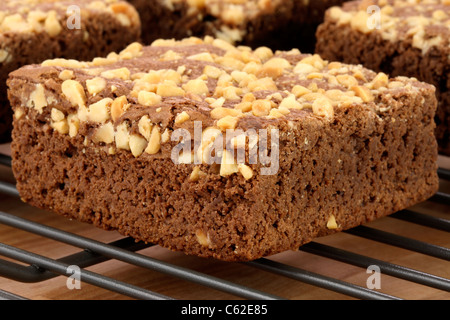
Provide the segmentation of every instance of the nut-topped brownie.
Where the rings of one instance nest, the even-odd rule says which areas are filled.
[[[277,49],[287,49],[298,48],[303,52],[313,52],[314,50],[316,28],[323,20],[325,10],[331,6],[342,4],[346,0],[316,0],[312,1],[294,0],[160,0],[127,0],[134,5],[140,14],[143,27],[143,41],[148,44],[159,38],[171,38],[180,39],[191,36],[197,36],[201,37],[208,35],[225,40],[234,44],[244,44],[255,48],[262,45]]]
[[[158,40],[146,48],[136,42],[123,51],[87,62],[49,60],[39,65],[26,66],[12,73],[8,81],[10,101],[15,111],[12,148],[13,168],[21,198],[32,205],[107,229],[115,229],[125,235],[189,254],[231,261],[246,261],[299,247],[312,239],[356,226],[416,204],[432,196],[438,188],[437,165],[437,144],[434,136],[436,100],[434,86],[404,77],[390,78],[359,66],[324,61],[320,56],[302,54],[297,50],[274,52],[268,48],[235,47],[223,40],[206,37],[180,40]]]
[[[316,52],[322,55],[325,59],[341,61],[354,64],[361,63],[365,66],[377,71],[382,71],[393,76],[399,75],[417,78],[422,81],[432,84],[436,87],[439,106],[437,110],[436,119],[437,126],[436,133],[440,153],[450,156],[450,1],[446,0],[411,1],[376,0],[348,2],[341,7],[333,7],[327,12],[324,24],[319,27],[317,34],[318,40]]]
[[[73,1],[27,0],[2,0],[0,4],[0,137],[3,142],[11,139],[12,118],[6,95],[6,79],[10,72],[26,64],[38,63],[51,58],[67,58],[81,60],[91,60],[96,57],[106,55],[112,51],[121,50],[131,43],[138,40],[140,36],[140,19],[134,8],[128,2],[113,0],[91,1],[85,0]]]

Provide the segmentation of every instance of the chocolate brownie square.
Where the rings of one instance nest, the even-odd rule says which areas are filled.
[[[60,58],[83,60],[91,60],[96,57],[104,56],[113,51],[121,50],[129,44],[140,39],[140,19],[134,8],[128,2],[112,0],[91,1],[85,0],[75,1],[27,0],[2,0],[0,4],[0,141],[6,142],[11,140],[12,114],[7,98],[6,87],[6,80],[10,72],[28,64],[40,63],[47,59]]]
[[[247,261],[298,247],[316,238],[344,230],[390,214],[425,200],[437,192],[439,181],[437,175],[437,148],[434,118],[437,103],[434,86],[404,77],[388,78],[386,74],[373,72],[360,66],[325,61],[318,55],[301,54],[299,50],[274,52],[265,46],[254,50],[247,47],[236,47],[223,40],[207,37],[179,40],[158,40],[146,48],[136,42],[121,52],[87,62],[51,60],[14,71],[9,78],[9,97],[14,110],[14,124],[12,148],[13,168],[21,198],[32,205],[75,219],[188,254],[230,261]]]
[[[440,153],[444,155],[450,155],[450,2],[446,0],[412,1],[373,0],[347,2],[341,7],[333,7],[327,12],[325,21],[318,30],[317,35],[318,40],[316,51],[326,59],[340,61],[353,64],[362,64],[368,68],[395,76],[403,76],[414,77],[433,85],[437,88],[438,108],[435,120],[437,124],[436,133]]]

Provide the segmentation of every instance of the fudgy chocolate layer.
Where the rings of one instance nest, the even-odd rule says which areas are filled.
[[[303,120],[288,124],[287,120],[279,119],[277,126],[280,131],[280,170],[276,175],[268,176],[257,175],[249,181],[238,175],[223,177],[218,175],[214,166],[201,168],[208,174],[196,183],[189,180],[193,165],[174,165],[170,158],[147,154],[135,159],[128,151],[121,150],[109,156],[105,148],[86,147],[82,136],[71,138],[52,129],[45,119],[49,117],[49,109],[39,115],[35,109],[25,108],[26,116],[14,121],[12,151],[14,172],[22,199],[32,205],[107,229],[115,229],[125,235],[189,254],[231,261],[251,260],[286,250],[293,249],[315,238],[353,227],[411,206],[432,196],[438,188],[436,169],[437,147],[433,132],[436,101],[433,90],[425,85],[420,91],[409,94],[401,90],[379,102],[380,106],[391,106],[387,112],[378,115],[371,107],[354,105],[337,110],[332,122],[306,114]],[[10,98],[14,108],[21,108],[21,93],[29,83],[21,78],[10,81]],[[329,229],[326,224],[332,214],[336,219],[337,229]]]

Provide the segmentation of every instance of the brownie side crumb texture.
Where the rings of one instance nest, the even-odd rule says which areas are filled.
[[[450,27],[435,29],[427,26],[427,39],[433,40],[432,36],[442,34],[442,39],[447,39],[448,44],[436,45],[426,45],[426,39],[424,45],[429,46],[426,50],[420,46],[421,41],[412,36],[395,40],[387,39],[379,32],[362,32],[355,27],[348,24],[337,23],[336,19],[332,17],[332,10],[329,10],[324,23],[318,29],[317,34],[318,42],[316,46],[316,52],[330,61],[340,61],[352,64],[362,63],[367,68],[380,72],[384,72],[392,76],[401,76],[414,77],[431,84],[435,86],[438,102],[438,107],[435,120],[437,126],[435,134],[439,144],[439,152],[444,155],[450,155],[450,64],[449,60],[450,52],[450,46],[448,42],[450,35]],[[343,6],[343,10],[354,13],[355,7],[361,2],[349,2]],[[436,0],[430,4],[432,5],[440,2]],[[447,12],[447,19],[450,19],[450,15]],[[416,24],[416,28],[421,26]],[[449,7],[446,11],[450,12]],[[394,26],[391,30],[395,30]]]
[[[89,1],[83,0],[76,3],[81,8],[79,21],[74,18],[71,23],[81,22],[80,28],[68,29],[66,11],[74,2],[64,1],[54,4],[44,1],[38,4],[24,1],[22,7],[20,1],[14,1],[18,8],[10,6],[11,0],[0,4],[0,13],[4,13],[6,17],[1,18],[4,24],[0,24],[0,84],[0,138],[1,142],[7,142],[11,140],[12,121],[12,113],[7,97],[7,89],[6,82],[9,73],[25,65],[43,62],[48,59],[61,58],[89,61],[96,57],[106,56],[110,52],[121,50],[129,44],[140,39],[140,20],[134,8],[125,2],[113,1],[109,4],[100,1],[95,4],[89,4]],[[56,18],[59,22],[46,22],[50,12],[58,12]],[[17,12],[27,12],[28,16],[19,19]],[[76,14],[75,10],[71,13]]]
[[[197,79],[206,66],[224,67],[217,62],[231,63],[224,56],[252,57],[251,66],[260,58],[220,43],[193,45],[189,41],[179,46],[164,41],[158,44],[172,45],[140,49],[136,44],[125,52],[104,60],[96,60],[107,70],[81,63],[76,69],[54,65],[24,67],[14,72],[9,80],[9,97],[15,113],[12,148],[13,168],[21,198],[32,205],[109,230],[113,229],[139,240],[155,243],[171,249],[202,257],[212,257],[227,261],[248,261],[287,250],[293,250],[317,237],[335,233],[390,214],[425,200],[437,192],[439,181],[437,175],[437,145],[434,137],[436,101],[433,86],[404,78],[391,79],[357,67],[325,63],[316,56],[301,55],[295,52],[278,54],[265,62],[275,61],[279,64],[291,63],[284,76],[272,69],[277,86],[296,92],[301,89],[304,95],[293,101],[291,96],[278,101],[272,110],[284,111],[282,105],[290,101],[291,108],[286,114],[254,116],[260,111],[261,100],[239,118],[235,126],[242,129],[275,127],[279,129],[280,143],[279,172],[273,175],[260,175],[261,164],[249,165],[252,176],[236,171],[223,173],[224,164],[200,164],[202,175],[193,178],[196,164],[173,164],[170,154],[177,142],[162,139],[157,152],[146,152],[152,141],[139,127],[143,117],[151,117],[154,130],[188,128],[196,119],[205,121],[204,127],[221,126],[228,117],[213,119],[215,112],[236,111],[244,102],[228,101],[229,107],[203,108],[204,101],[218,102],[208,94],[196,96],[189,92],[179,97],[159,97],[156,104],[145,106],[146,99],[134,99],[130,92],[134,88],[130,80],[105,77],[101,90],[92,95],[87,93],[85,102],[79,99],[81,91],[67,91],[64,83],[85,90],[85,84],[91,92],[94,77],[110,75],[112,71],[128,79],[145,79],[149,82],[143,91],[167,88],[167,79],[155,85],[156,74],[151,69],[161,69],[162,74],[175,76],[164,69],[169,66],[190,76],[183,80],[185,84]],[[286,80],[292,69],[301,72],[297,77],[307,79],[317,98],[323,97],[318,86],[330,89],[311,65],[317,66],[324,78],[330,72],[342,72],[354,74],[373,89],[366,91],[357,86],[349,89],[336,83],[332,87],[353,99],[351,103],[336,104],[333,114],[315,110],[304,99],[313,93],[294,84]],[[95,115],[94,110],[102,110],[100,102],[111,97],[119,100],[125,94],[130,105],[117,117],[113,116],[113,108],[111,104],[112,129],[116,139],[100,141],[95,140],[107,125],[104,111]],[[128,149],[119,147],[120,126],[126,121],[130,123],[129,133],[145,143],[137,154],[128,135]],[[69,116],[84,109],[69,102],[90,104],[90,119],[78,123],[73,135]],[[257,90],[251,94],[264,96],[284,93],[282,89]],[[192,62],[192,56],[205,58],[205,50],[212,57],[217,55],[215,65],[209,60]],[[246,76],[226,68],[221,71],[223,80],[228,71],[240,78]],[[342,74],[336,77],[345,83],[358,80]],[[351,94],[352,90],[358,92],[367,102]],[[169,61],[160,61],[163,56],[177,57]],[[217,81],[212,88],[223,94]],[[186,122],[179,120],[183,114],[188,115]],[[29,96],[38,104],[29,104]],[[336,95],[336,90],[322,91]],[[75,86],[73,81],[78,81],[83,87]]]
[[[242,44],[256,48],[260,46],[267,46],[273,49],[286,50],[298,48],[303,52],[313,52],[315,43],[315,30],[323,20],[325,10],[331,6],[342,4],[345,0],[325,0],[309,1],[305,5],[305,1],[244,1],[240,2],[232,1],[196,1],[128,0],[140,12],[143,28],[143,39],[146,45],[159,38],[170,38],[181,39],[191,36],[202,36],[209,35],[222,38],[235,44]]]

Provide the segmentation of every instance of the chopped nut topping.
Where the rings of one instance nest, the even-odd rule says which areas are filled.
[[[248,166],[244,164],[239,164],[238,167],[239,172],[242,174],[245,179],[246,180],[250,180],[253,176],[253,170]]]
[[[85,106],[86,100],[85,92],[83,86],[78,82],[74,80],[67,80],[62,83],[62,84],[61,88],[63,93],[69,101],[73,106]]]
[[[197,182],[200,178],[206,176],[206,175],[207,174],[200,170],[200,169],[197,165],[193,170],[190,176],[189,180],[193,182]]]
[[[95,77],[95,78],[87,80],[86,81],[86,86],[89,93],[89,94],[94,95],[98,94],[100,92],[105,89],[106,85],[106,80],[103,78],[99,77]]]
[[[128,106],[128,102],[126,96],[122,96],[117,98],[112,102],[111,107],[111,117],[113,121],[117,121],[119,119],[126,109],[126,106]]]
[[[80,121],[77,116],[78,115],[73,114],[69,114],[71,115],[68,115],[67,120],[69,128],[69,135],[71,138],[75,137],[78,133],[80,125]]]
[[[61,24],[59,22],[56,11],[52,10],[53,11],[48,12],[47,18],[45,20],[45,31],[52,37],[54,37],[58,35],[62,30]]]
[[[238,172],[239,171],[238,166],[233,156],[229,151],[225,150],[224,151],[222,157],[220,169],[220,174],[223,178],[224,177],[231,175]]]
[[[117,126],[114,138],[116,146],[119,149],[130,150],[130,138],[129,125],[127,122],[123,122]]]
[[[147,145],[147,140],[138,135],[133,134],[130,136],[129,143],[130,149],[132,154],[136,157],[140,156],[143,152]]]
[[[189,114],[187,112],[183,111],[183,112],[177,115],[175,119],[175,124],[181,124],[189,120],[190,118]]]
[[[56,122],[61,121],[64,119],[65,119],[65,117],[64,113],[59,110],[55,108],[52,108],[51,113],[51,117],[52,121]]]
[[[203,80],[199,79],[194,79],[196,80],[191,80],[186,83],[183,87],[183,88],[186,92],[195,94],[200,95],[205,95],[209,93],[209,90],[206,83]]]
[[[170,80],[165,80],[165,81],[157,86],[157,91],[156,93],[160,96],[164,97],[177,96],[183,96],[185,95],[185,91],[181,88],[176,85],[176,83]]]
[[[211,240],[208,234],[205,234],[205,232],[201,230],[197,230],[195,234],[196,234],[197,242],[198,240],[199,244],[205,247],[208,247],[212,245]]]
[[[152,132],[153,125],[152,125],[151,121],[147,115],[145,115],[140,119],[138,124],[139,132],[147,141],[149,141],[151,136]]]
[[[448,0],[436,0],[418,1],[402,0],[390,1],[380,0],[378,1],[362,1],[359,6],[354,6],[334,7],[328,11],[327,18],[341,25],[348,25],[353,29],[366,34],[372,32],[377,32],[385,40],[394,42],[400,40],[412,39],[412,46],[422,50],[423,54],[427,53],[433,46],[443,45],[448,47],[448,32],[450,29],[450,8],[447,4]],[[369,5],[377,5],[380,9],[380,23],[375,27],[371,28],[370,24],[372,20],[367,11]]]
[[[327,223],[327,228],[331,230],[337,229],[338,228],[338,224],[337,223],[334,215],[331,215],[328,220]]]
[[[146,149],[145,150],[146,153],[150,154],[154,154],[158,153],[161,147],[161,135],[160,130],[158,126],[154,126],[152,130],[148,145]]]
[[[365,102],[370,102],[374,100],[374,97],[370,90],[366,87],[362,86],[356,86],[351,88],[356,94],[359,97]]]
[[[69,131],[69,127],[66,119],[56,122],[51,122],[51,127],[57,131],[62,134],[67,134]]]
[[[107,121],[110,117],[110,106],[113,101],[111,98],[105,98],[89,106],[87,116],[88,120],[91,121],[98,123],[103,123]]]
[[[332,118],[334,115],[334,110],[332,105],[329,99],[323,96],[324,97],[320,97],[314,101],[312,107],[314,114],[325,117],[326,118]]]
[[[196,158],[204,165],[214,158],[222,160],[219,174],[225,177],[239,172],[247,181],[254,176],[253,169],[246,164],[236,162],[229,150],[215,150],[214,142],[220,133],[249,125],[245,120],[256,121],[255,116],[270,124],[283,123],[291,128],[295,127],[300,113],[305,115],[314,114],[316,120],[327,122],[333,118],[337,109],[363,103],[378,113],[385,112],[372,103],[388,90],[395,90],[406,85],[412,86],[413,80],[398,77],[391,81],[385,73],[377,74],[358,65],[354,66],[325,61],[317,55],[303,55],[296,50],[288,52],[276,52],[264,47],[254,50],[248,47],[237,47],[218,39],[205,37],[205,40],[194,38],[177,41],[156,41],[150,48],[135,43],[118,53],[111,53],[105,58],[95,59],[91,62],[80,62],[68,60],[49,60],[42,64],[56,70],[61,82],[62,97],[68,100],[72,106],[70,111],[55,106],[63,105],[53,95],[52,90],[39,83],[28,97],[24,97],[24,104],[40,113],[47,107],[51,108],[49,121],[53,129],[72,137],[89,132],[88,137],[79,137],[95,143],[114,144],[101,149],[116,152],[121,149],[129,151],[136,157],[164,152],[176,126],[191,127],[191,120],[206,118],[213,127],[203,130],[200,148],[180,157],[190,163]],[[201,171],[198,167],[193,171],[191,180],[195,182]],[[146,66],[142,68],[132,60],[143,58]],[[245,146],[233,140],[233,147],[247,150]],[[150,70],[154,65],[163,67],[157,70]],[[168,62],[160,61],[173,58],[178,60]],[[199,50],[195,50],[196,44],[202,44]],[[184,46],[192,46],[185,50]],[[66,116],[65,112],[73,113]]]
[[[130,70],[126,68],[118,68],[120,69],[108,70],[101,73],[101,76],[107,79],[112,79],[116,78],[124,80],[129,80],[130,78]]]
[[[226,131],[228,129],[235,129],[239,120],[237,117],[230,116],[226,116],[217,121],[217,125],[222,131]]]
[[[72,79],[74,78],[74,74],[72,70],[64,70],[59,74],[59,78],[62,80],[67,80]]]
[[[113,123],[108,122],[107,123],[99,127],[95,133],[93,137],[93,141],[99,143],[97,142],[102,142],[108,144],[114,142],[114,128],[112,124]]]
[[[217,107],[211,111],[211,117],[218,120],[224,118],[228,116],[235,117],[239,116],[241,113],[241,111],[239,110],[221,107]]]
[[[258,116],[266,116],[269,114],[272,107],[272,105],[270,101],[268,100],[255,100],[252,104],[252,111],[253,115]]]
[[[140,91],[138,95],[138,100],[139,104],[146,106],[152,106],[156,105],[161,104],[162,101],[162,97],[159,95],[152,92],[142,91]]]
[[[48,104],[47,100],[45,96],[44,88],[41,84],[37,84],[35,90],[31,93],[30,98],[31,99],[27,102],[27,106],[31,108],[32,107],[36,109],[39,113],[43,113],[43,108],[47,106]]]

